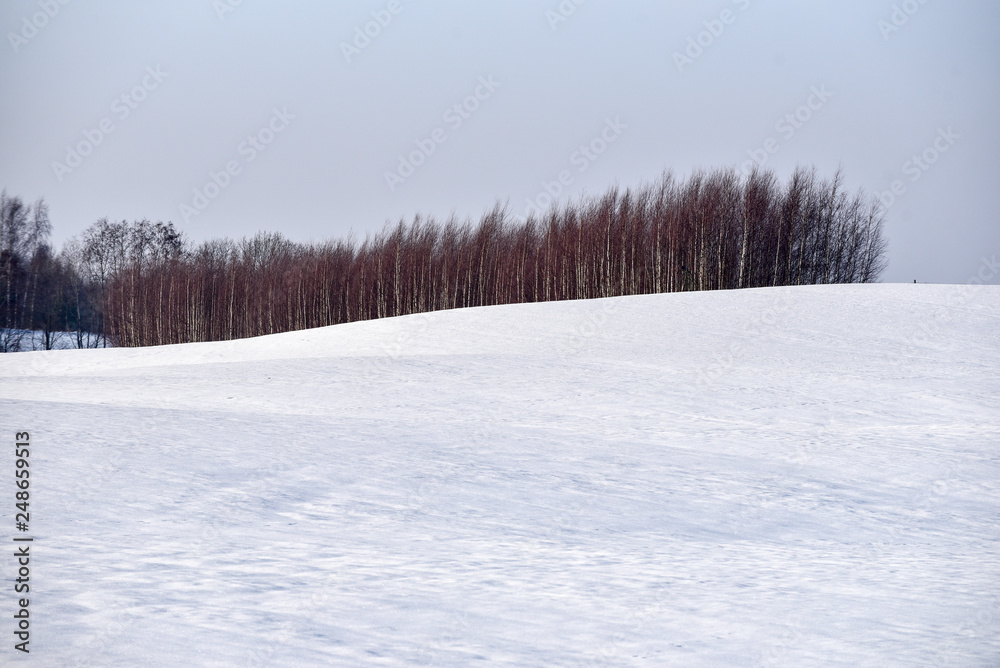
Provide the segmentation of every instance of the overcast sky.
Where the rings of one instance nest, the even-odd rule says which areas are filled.
[[[848,185],[885,197],[891,260],[885,281],[966,282],[1000,251],[1000,7],[996,0],[720,0],[685,3],[617,0],[382,0],[349,2],[238,0],[105,1],[5,0],[0,7],[0,86],[0,187],[28,201],[43,196],[50,205],[57,244],[101,218],[174,221],[194,240],[272,230],[303,241],[379,231],[387,221],[415,215],[476,217],[500,199],[516,214],[548,199],[545,184],[563,199],[654,179],[666,168],[683,177],[696,169],[764,162],[784,181],[796,165],[813,165],[826,177],[842,166]]]

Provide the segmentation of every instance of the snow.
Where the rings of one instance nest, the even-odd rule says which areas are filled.
[[[0,560],[3,579],[1,664],[30,660],[45,666],[485,665],[536,666],[1000,666],[1000,286],[847,285],[688,293],[446,311],[237,341],[151,348],[50,351],[0,356],[0,433],[11,448],[15,431],[31,430],[32,656],[13,651],[13,558]],[[14,511],[6,502],[0,538],[12,546]],[[0,469],[8,500],[13,494],[13,456]]]

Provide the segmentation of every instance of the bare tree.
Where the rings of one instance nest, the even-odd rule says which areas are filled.
[[[861,193],[848,198],[839,173],[826,182],[817,179],[814,170],[797,169],[783,188],[771,172],[759,169],[742,178],[733,169],[694,173],[683,183],[665,173],[658,182],[632,189],[611,188],[603,195],[564,204],[516,225],[500,202],[474,223],[451,218],[442,225],[417,215],[410,223],[400,220],[356,245],[352,240],[316,245],[296,244],[274,233],[233,241],[208,242],[190,252],[172,226],[139,221],[130,225],[99,221],[83,236],[82,253],[91,280],[102,287],[109,334],[122,346],[236,338],[445,308],[675,291],[876,280],[886,265],[881,213],[876,200]]]

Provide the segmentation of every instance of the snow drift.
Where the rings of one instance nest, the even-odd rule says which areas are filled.
[[[3,663],[29,658],[41,665],[584,665],[787,666],[998,665],[1000,647],[1000,289],[990,286],[846,285],[669,294],[443,311],[235,341],[132,349],[54,351],[0,356],[1,432],[12,449],[15,431],[31,431],[32,656],[13,651],[13,558],[3,560]],[[2,530],[7,546],[15,535],[13,502],[7,501]],[[7,500],[13,496],[13,454],[0,469]]]

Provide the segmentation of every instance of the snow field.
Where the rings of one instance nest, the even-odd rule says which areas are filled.
[[[446,665],[635,666],[994,666],[1000,659],[1000,287],[844,285],[659,295],[446,311],[237,341],[152,348],[54,351],[0,356],[0,434],[32,433],[32,657],[37,665],[156,666]],[[15,609],[9,563],[4,563],[3,615]],[[0,663],[22,660],[5,631]],[[1,537],[10,544],[14,510],[7,507]],[[12,462],[0,474],[12,491]]]

